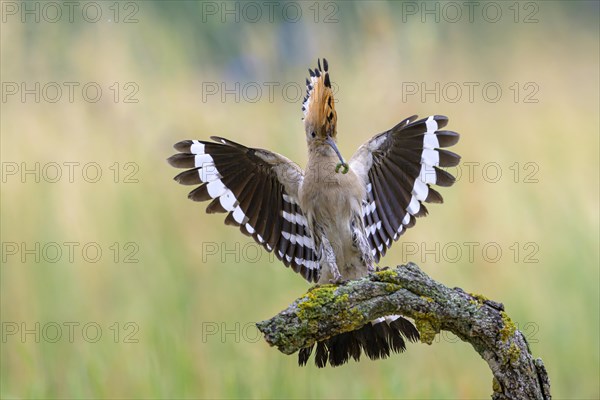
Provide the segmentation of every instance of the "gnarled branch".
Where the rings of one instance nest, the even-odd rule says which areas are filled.
[[[342,286],[326,285],[314,287],[275,317],[256,324],[268,343],[286,354],[291,354],[318,341],[324,340],[332,336],[359,328],[367,322],[389,314],[400,314],[413,318],[420,333],[422,342],[431,344],[436,334],[441,330],[450,331],[463,340],[471,344],[491,368],[493,375],[493,399],[551,399],[548,375],[541,359],[533,359],[525,338],[505,312],[503,305],[480,296],[467,293],[459,288],[449,288],[433,280],[419,269],[417,265],[410,263],[408,265],[371,274],[363,279],[348,282]]]

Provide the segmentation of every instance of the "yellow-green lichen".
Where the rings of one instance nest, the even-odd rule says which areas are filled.
[[[493,377],[492,386],[493,384],[493,389],[494,393],[502,393],[502,389],[500,384],[496,377]]]
[[[469,304],[477,308],[477,309],[481,308],[484,304],[483,302],[485,298],[485,297],[477,295],[470,299],[469,300]]]
[[[488,298],[480,294],[474,293],[469,293],[473,298],[477,300],[477,302],[482,303],[483,303],[488,300],[489,300]]]
[[[513,342],[510,346],[508,350],[508,355],[510,362],[514,364],[515,363],[517,362],[520,356],[520,350],[518,346]]]
[[[433,303],[435,301],[430,297],[424,296],[420,296],[422,299],[429,303]]]
[[[379,278],[377,279],[381,281],[393,283],[397,285],[398,283],[398,278],[397,271],[394,269],[388,268],[390,269],[387,269],[375,272],[375,275]]]
[[[333,285],[323,285],[306,293],[298,304],[298,308],[297,315],[299,319],[306,323],[306,330],[313,332],[318,331],[318,320],[322,315],[321,309],[325,306],[333,307],[335,311],[331,317],[336,321],[343,331],[351,330],[362,323],[364,318],[359,310],[355,308],[349,308],[348,304],[349,296],[347,293],[340,295],[336,297],[336,290],[340,287]]]
[[[345,309],[339,313],[340,329],[344,332],[350,331],[357,328],[361,326],[365,323],[364,318],[362,314],[358,309],[354,308]]]
[[[346,293],[334,299],[335,303],[343,303],[348,301],[349,297],[350,296]]]
[[[333,301],[334,297],[334,293],[337,287],[333,285],[323,285],[315,289],[308,291],[298,304],[298,310],[297,315],[302,320],[306,320],[311,319],[317,316],[320,309],[325,305]]]
[[[390,293],[396,292],[397,291],[402,288],[401,286],[393,283],[387,283],[385,287],[385,290]]]
[[[440,323],[432,313],[418,313],[415,317],[415,323],[416,327],[420,334],[420,339],[422,343],[432,344],[436,334],[440,332]]]
[[[504,343],[505,342],[511,337],[512,337],[516,330],[516,325],[504,311],[501,311],[500,314],[502,319],[503,325],[504,326],[500,329],[500,333],[501,339]]]

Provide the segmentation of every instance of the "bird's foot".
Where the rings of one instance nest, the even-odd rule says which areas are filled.
[[[336,280],[337,279],[331,279],[330,278],[329,283],[334,285],[343,286],[349,283],[350,281],[351,280],[342,279],[340,276],[340,278]]]
[[[377,266],[369,270],[368,275],[370,276],[374,276],[376,273],[390,269],[389,267],[381,267]]]
[[[341,274],[337,271],[333,271],[333,279],[331,279],[328,281],[332,284],[337,284],[335,285],[343,284],[343,282],[345,282],[342,278]]]

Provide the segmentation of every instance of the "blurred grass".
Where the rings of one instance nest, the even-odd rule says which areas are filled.
[[[307,69],[320,57],[327,57],[336,83],[341,149],[346,156],[373,134],[387,129],[408,115],[446,114],[462,137],[456,149],[466,162],[500,163],[504,177],[497,183],[486,182],[479,173],[471,183],[464,177],[451,189],[443,190],[445,205],[430,207],[430,214],[401,239],[417,243],[499,243],[504,252],[500,262],[468,261],[464,255],[458,263],[437,262],[431,257],[402,255],[402,240],[387,255],[382,265],[414,260],[436,280],[504,302],[509,314],[528,335],[534,355],[543,359],[549,371],[554,398],[599,398],[599,315],[598,114],[599,104],[597,3],[579,3],[576,9],[557,2],[541,3],[537,24],[516,24],[508,17],[497,23],[402,23],[398,3],[339,3],[339,24],[316,24],[306,17],[297,23],[201,23],[200,3],[178,2],[177,10],[163,2],[139,3],[138,23],[20,23],[13,20],[2,24],[2,82],[100,82],[105,94],[99,103],[61,101],[55,104],[13,101],[2,102],[2,162],[96,162],[102,166],[103,179],[93,184],[82,180],[23,184],[12,176],[2,186],[2,243],[98,242],[104,252],[99,263],[89,263],[76,256],[75,263],[20,262],[19,256],[8,256],[1,269],[2,322],[39,323],[96,322],[103,330],[101,340],[91,344],[76,334],[72,344],[64,335],[56,344],[9,335],[1,351],[1,398],[241,398],[484,398],[490,394],[491,377],[486,365],[469,346],[445,334],[434,346],[412,345],[405,354],[376,362],[366,360],[335,369],[297,368],[296,360],[271,349],[250,329],[226,336],[202,337],[207,323],[230,328],[273,316],[309,286],[263,252],[256,261],[249,240],[186,198],[187,190],[171,181],[176,172],[165,163],[176,140],[221,135],[252,146],[274,149],[303,165],[306,159],[299,103],[264,96],[257,102],[221,100],[216,95],[203,103],[201,82],[296,82],[302,86]],[[490,103],[477,96],[474,102],[422,102],[417,95],[402,101],[402,82],[498,82],[505,91],[500,102]],[[137,104],[113,103],[108,85],[135,81],[140,87]],[[533,81],[539,85],[538,104],[513,103],[509,85]],[[539,166],[538,183],[514,183],[509,166],[533,161]],[[109,247],[113,243],[137,242],[137,263],[114,263]],[[113,183],[109,165],[136,162],[138,183]],[[515,262],[509,247],[513,242],[538,244],[537,263]],[[227,249],[245,249],[239,260],[233,254],[207,256],[205,246],[214,243]],[[124,343],[124,323],[136,322],[138,343]],[[116,344],[110,326],[118,321],[121,337]]]

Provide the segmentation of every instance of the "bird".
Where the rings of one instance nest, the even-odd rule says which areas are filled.
[[[460,155],[445,149],[459,142],[459,133],[442,129],[448,124],[448,118],[441,115],[432,115],[420,120],[417,115],[406,118],[387,131],[377,134],[361,145],[347,163],[338,147],[337,117],[328,61],[324,58],[323,63],[318,59],[316,68],[310,69],[306,84],[307,92],[302,104],[304,130],[308,151],[308,161],[304,169],[282,155],[265,149],[248,147],[223,137],[211,136],[209,140],[184,140],[173,145],[177,153],[167,160],[173,167],[187,169],[173,178],[180,184],[197,186],[188,194],[190,200],[208,203],[206,213],[226,213],[225,224],[235,226],[308,281],[319,284],[340,284],[363,277],[376,270],[376,264],[399,237],[415,224],[417,218],[429,214],[424,203],[443,203],[443,198],[433,186],[447,187],[455,183],[455,177],[443,168],[459,165]],[[419,341],[419,333],[410,320],[400,315],[389,315],[369,322],[357,330],[342,333],[316,343],[315,364],[319,367],[343,365],[352,358],[358,362],[363,351],[371,359],[387,358],[391,352],[403,352],[406,348],[406,340]],[[306,366],[315,344],[299,350],[298,365]]]

